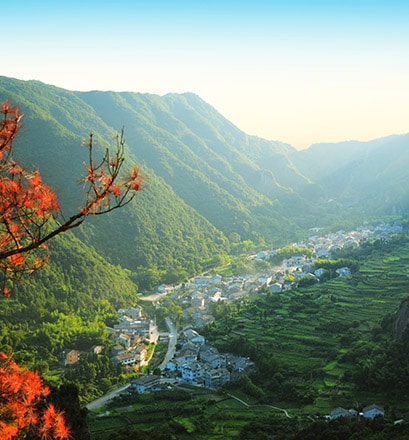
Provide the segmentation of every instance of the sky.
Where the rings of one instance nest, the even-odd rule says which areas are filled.
[[[0,75],[26,80],[34,79],[70,90],[110,90],[160,94],[194,92],[247,134],[288,143],[299,149],[306,148],[315,143],[354,140],[366,141],[387,135],[409,133],[409,2],[405,0],[282,1],[198,0],[183,1],[129,0],[86,0],[52,1],[21,0],[2,3],[1,12],[3,27],[2,56]]]

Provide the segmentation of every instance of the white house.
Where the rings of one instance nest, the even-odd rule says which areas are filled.
[[[204,345],[205,341],[205,338],[196,331],[193,329],[187,329],[184,333],[187,338],[191,343],[195,344]]]
[[[191,302],[191,306],[196,309],[203,309],[205,306],[205,300],[201,293],[200,294],[194,295],[192,295]]]
[[[129,348],[131,344],[131,340],[130,336],[123,333],[121,333],[115,337],[114,340],[116,342],[120,344],[126,348],[127,349]]]
[[[142,394],[148,391],[154,390],[159,384],[159,381],[160,377],[156,375],[148,375],[146,376],[142,376],[136,379],[132,379],[130,386],[132,390],[137,392],[138,394]]]
[[[194,362],[190,364],[184,364],[181,369],[182,379],[188,382],[195,383],[199,382],[202,377],[203,373],[203,370],[202,366],[200,362]]]
[[[208,362],[208,360],[214,358],[212,357],[216,355],[218,356],[219,355],[219,351],[215,347],[207,345],[204,345],[200,348],[199,355],[200,360],[206,363]]]
[[[187,363],[191,363],[197,360],[197,352],[193,352],[189,350],[190,351],[184,351],[183,354],[180,354],[175,357],[175,361],[179,364],[181,365]]]
[[[348,410],[345,409],[341,407],[338,407],[331,411],[331,412],[328,417],[329,419],[333,419],[341,417],[358,417],[359,414],[358,411],[352,408]]]
[[[124,365],[125,366],[134,365],[138,362],[134,354],[127,352],[123,352],[125,353],[121,353],[116,356],[114,356],[111,360],[115,365],[120,364]]]
[[[319,278],[324,274],[326,270],[323,268],[319,268],[314,271],[314,275],[318,278]]]
[[[221,368],[219,369],[212,369],[206,370],[203,377],[204,379],[204,383],[206,388],[215,389],[221,388],[226,383],[230,382],[230,372],[225,368]]]
[[[207,364],[213,368],[222,368],[226,367],[227,364],[226,357],[219,354],[215,354],[206,357],[206,364]]]
[[[175,360],[170,359],[166,364],[166,369],[172,372],[179,371],[179,363]]]
[[[139,308],[134,307],[131,307],[127,308],[122,308],[118,310],[118,315],[120,318],[124,316],[126,316],[131,318],[134,320],[139,319],[141,316],[141,309]]]
[[[261,261],[266,259],[269,255],[270,254],[266,251],[261,251],[257,253],[255,258],[257,261]]]
[[[222,276],[217,274],[216,274],[212,276],[199,276],[195,277],[194,282],[195,286],[207,286],[211,284],[220,285],[222,281]]]
[[[147,348],[143,345],[139,345],[141,346],[135,347],[135,349],[133,351],[136,359],[139,363],[143,363],[145,361],[147,354]]]
[[[347,267],[337,268],[336,271],[337,275],[341,277],[343,276],[347,276],[351,275],[351,270]]]
[[[274,283],[270,285],[269,286],[268,288],[271,293],[277,293],[282,291],[282,284],[278,283]]]
[[[216,290],[210,297],[209,295],[209,300],[213,302],[216,302],[222,299],[222,292],[220,290]]]
[[[259,284],[264,285],[264,284],[268,285],[272,280],[272,277],[269,275],[260,275],[258,278],[258,280]]]
[[[337,407],[331,411],[329,415],[329,419],[335,419],[341,417],[350,417],[351,415],[351,413],[347,410],[346,409],[341,407]]]
[[[384,417],[384,409],[381,407],[375,404],[373,404],[364,408],[362,412],[363,417],[366,418],[372,419],[379,415],[380,416]]]

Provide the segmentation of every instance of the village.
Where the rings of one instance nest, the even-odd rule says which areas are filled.
[[[250,276],[239,276],[224,280],[219,274],[197,276],[186,284],[182,292],[182,287],[158,286],[156,297],[152,298],[156,307],[160,308],[162,298],[170,296],[181,304],[183,311],[182,322],[191,322],[177,334],[179,350],[175,351],[172,357],[161,365],[164,377],[173,378],[175,383],[184,383],[216,389],[221,387],[226,383],[237,378],[241,373],[250,371],[255,366],[249,359],[239,358],[227,353],[219,353],[215,347],[207,345],[205,339],[198,332],[203,327],[216,319],[211,314],[212,304],[221,301],[229,302],[234,301],[252,292],[257,292],[263,286],[267,286],[269,292],[274,293],[284,292],[289,289],[303,277],[312,277],[317,283],[324,270],[319,268],[311,272],[317,258],[331,258],[331,254],[338,249],[357,247],[365,240],[372,239],[386,240],[389,235],[401,232],[403,228],[398,224],[392,225],[383,223],[376,226],[365,225],[350,232],[339,231],[325,236],[314,235],[305,242],[292,244],[296,248],[311,249],[311,256],[294,255],[282,262],[279,267],[274,267],[267,273]],[[132,383],[132,388],[139,392],[157,388],[160,378],[142,377]],[[260,261],[266,261],[275,255],[275,250],[259,252],[250,258]],[[337,276],[349,276],[351,270],[347,267],[337,269]],[[314,228],[312,232],[318,233],[320,229]],[[122,323],[117,328],[125,328]]]
[[[157,288],[156,307],[160,306],[162,297],[169,295],[183,307],[183,321],[190,322],[197,331],[216,319],[211,314],[211,305],[219,301],[231,302],[250,294],[260,294],[261,288],[264,287],[273,294],[284,292],[291,289],[302,279],[310,279],[314,282],[319,282],[325,271],[323,268],[313,268],[317,259],[331,259],[334,252],[338,250],[357,247],[366,240],[372,239],[387,240],[390,235],[402,232],[402,227],[399,223],[393,224],[382,223],[376,226],[367,224],[349,232],[340,231],[322,236],[314,235],[304,242],[294,243],[290,245],[296,249],[306,249],[310,251],[308,256],[300,253],[291,256],[285,259],[277,266],[269,266],[269,269],[255,275],[234,276],[224,281],[220,274],[196,276],[184,286],[184,291],[190,292],[188,296],[182,292],[180,286],[173,287],[161,285]],[[248,258],[261,262],[269,261],[277,254],[277,250],[263,250]],[[351,274],[351,269],[347,267],[339,267],[336,272],[337,276],[347,276]],[[320,228],[312,228],[311,232],[319,233]]]
[[[314,235],[305,242],[293,244],[295,248],[311,249],[309,255],[294,255],[284,260],[278,267],[271,267],[268,272],[256,275],[232,277],[226,281],[218,274],[197,276],[183,286],[159,286],[156,293],[150,299],[156,308],[160,308],[162,299],[169,297],[181,304],[183,312],[182,320],[186,325],[180,330],[167,318],[169,332],[159,332],[156,322],[144,316],[141,307],[131,307],[118,310],[118,323],[107,329],[115,343],[111,350],[111,362],[115,365],[121,365],[127,372],[140,371],[142,367],[148,366],[156,344],[160,340],[168,343],[168,351],[156,374],[141,374],[129,384],[129,391],[141,394],[168,388],[175,385],[188,384],[211,389],[219,389],[231,381],[235,381],[243,374],[250,373],[256,367],[251,360],[228,353],[221,353],[214,347],[208,344],[199,330],[215,319],[211,314],[212,304],[221,301],[232,302],[252,292],[256,294],[263,285],[272,294],[282,293],[290,289],[303,277],[312,277],[318,283],[322,272],[319,268],[312,271],[316,258],[330,258],[334,250],[359,246],[364,240],[371,239],[387,240],[388,235],[401,232],[402,228],[399,224],[390,225],[384,223],[375,227],[366,225],[347,233],[341,231],[324,236]],[[78,361],[80,353],[75,350],[68,350],[63,357],[64,366],[74,365]],[[337,408],[327,416],[330,418],[359,416],[359,412]],[[268,261],[277,251],[261,251],[250,257],[257,261]],[[361,417],[370,417],[383,412],[382,408],[376,405],[364,409]],[[348,266],[338,269],[337,276],[346,276],[350,274]],[[102,351],[103,347],[93,347],[94,352]],[[319,233],[318,228],[312,232]]]

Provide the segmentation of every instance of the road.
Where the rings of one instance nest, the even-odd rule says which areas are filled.
[[[86,405],[87,410],[92,410],[102,406],[104,405],[110,400],[124,392],[129,386],[129,384],[126,385],[105,395],[100,398],[93,401]]]
[[[169,330],[169,336],[168,349],[164,359],[160,365],[160,368],[162,372],[166,367],[167,362],[171,359],[173,358],[176,349],[177,337],[177,332],[175,324],[173,323],[169,317],[168,316],[165,320]]]
[[[149,301],[151,302],[156,301],[162,297],[164,297],[168,295],[168,293],[164,292],[166,293],[159,293],[146,296],[140,296],[138,299],[141,301]]]
[[[160,369],[163,371],[166,367],[168,361],[173,358],[176,349],[177,337],[177,332],[176,327],[168,316],[165,320],[169,330],[169,339],[168,348],[167,352],[163,361],[160,365]],[[124,392],[129,386],[129,383],[120,388],[109,393],[94,401],[93,401],[86,405],[87,409],[92,410],[102,406],[106,404],[110,400]]]

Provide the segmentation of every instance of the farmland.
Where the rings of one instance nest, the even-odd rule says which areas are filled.
[[[265,391],[265,400],[272,401],[278,399],[289,405],[301,399],[304,412],[322,413],[348,400],[352,402],[364,400],[366,395],[360,395],[350,381],[350,373],[355,367],[359,351],[368,352],[377,338],[390,339],[391,316],[398,310],[402,300],[409,296],[409,242],[397,241],[357,252],[352,256],[359,261],[359,270],[351,276],[335,278],[325,283],[302,289],[294,289],[281,293],[250,296],[241,306],[239,313],[235,307],[226,307],[225,317],[210,327],[207,336],[210,341],[223,350],[241,350],[241,354],[256,355],[260,361],[263,357],[275,361],[275,369],[266,370],[265,378],[261,371],[255,382]],[[269,392],[270,374],[284,376],[283,383],[298,382],[289,393]]]
[[[117,401],[109,408],[102,408],[99,413],[93,412],[89,418],[93,438],[108,439],[110,432],[121,430],[139,430],[177,433],[177,438],[214,439],[235,439],[250,426],[268,426],[278,432],[295,429],[294,419],[301,427],[311,422],[311,417],[325,416],[334,408],[340,406],[361,408],[375,402],[386,407],[398,417],[406,414],[408,408],[404,399],[380,389],[363,389],[357,381],[358,371],[372,353],[380,350],[381,345],[391,342],[393,317],[403,300],[409,296],[409,242],[403,237],[394,241],[364,248],[354,252],[350,257],[357,260],[359,268],[352,276],[335,278],[324,283],[277,293],[254,293],[240,299],[238,303],[225,304],[219,319],[202,330],[208,341],[221,350],[251,357],[257,363],[257,370],[244,380],[233,383],[218,392],[191,387],[179,388],[163,393],[128,397],[134,401]],[[287,409],[289,418],[279,409]]]

